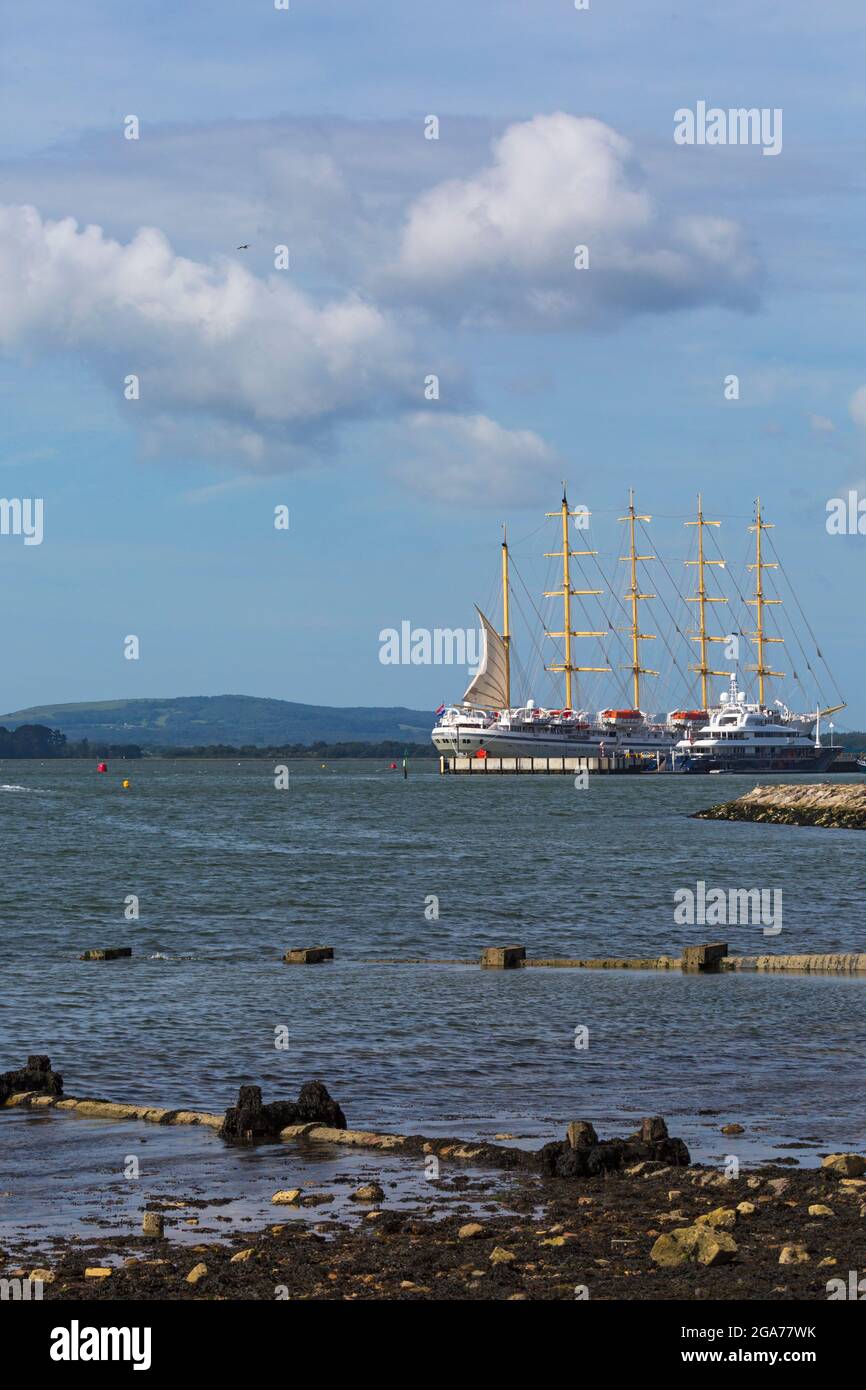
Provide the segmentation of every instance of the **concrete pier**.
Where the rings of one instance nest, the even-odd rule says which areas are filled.
[[[575,775],[581,772],[600,774],[653,772],[658,770],[656,754],[638,755],[617,754],[603,757],[511,756],[498,756],[489,754],[483,758],[465,755],[441,755],[439,761],[440,774],[481,775],[523,775],[542,774]]]

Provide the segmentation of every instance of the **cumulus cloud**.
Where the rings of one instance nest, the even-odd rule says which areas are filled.
[[[679,216],[659,206],[648,191],[628,140],[601,121],[559,112],[512,125],[493,144],[493,162],[473,176],[445,181],[417,197],[409,210],[391,281],[406,297],[424,302],[437,313],[470,323],[538,328],[607,326],[637,312],[662,312],[711,302],[746,309],[756,304],[761,270],[739,226],[727,218],[701,215]],[[588,247],[588,269],[575,269],[576,246]]]
[[[467,415],[417,412],[406,418],[400,437],[394,441],[395,475],[412,489],[436,501],[459,506],[522,505],[533,502],[548,489],[551,479],[561,476],[561,461],[555,450],[531,430],[505,428],[483,414]]]
[[[835,426],[833,421],[828,417],[817,414],[811,414],[809,417],[811,429],[817,433],[831,433],[835,431]]]
[[[365,298],[351,292],[318,305],[279,271],[262,280],[232,259],[207,264],[176,255],[160,230],[142,228],[127,245],[108,238],[98,226],[80,227],[74,220],[44,221],[33,206],[0,208],[0,345],[10,349],[72,351],[92,362],[121,398],[124,377],[139,375],[141,397],[128,408],[138,410],[151,433],[174,430],[195,444],[198,422],[208,422],[208,430],[198,438],[199,452],[232,451],[248,469],[303,461],[309,448],[323,446],[340,423],[402,408],[417,400],[421,373],[411,365],[411,345],[390,316]]]

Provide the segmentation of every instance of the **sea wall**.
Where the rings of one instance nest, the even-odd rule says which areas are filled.
[[[776,824],[817,826],[829,828],[866,829],[866,783],[846,784],[842,785],[821,783],[795,785],[787,784],[760,786],[732,801],[716,805],[695,813],[694,818],[758,822]]]

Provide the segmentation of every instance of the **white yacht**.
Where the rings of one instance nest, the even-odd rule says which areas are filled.
[[[696,731],[692,730],[677,743],[674,763],[680,770],[695,772],[726,771],[767,771],[817,773],[827,770],[837,756],[838,749],[822,746],[818,734],[813,740],[812,731],[820,726],[820,710],[812,716],[793,715],[778,701],[775,709],[747,701],[744,693],[738,689],[735,673],[730,673],[730,690],[722,694],[719,708],[711,714],[707,723]]]

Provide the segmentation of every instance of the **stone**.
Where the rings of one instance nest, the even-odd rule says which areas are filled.
[[[377,1183],[370,1183],[360,1186],[353,1194],[353,1200],[364,1202],[379,1202],[383,1200],[385,1196],[383,1188]]]
[[[108,961],[123,958],[131,957],[132,953],[132,949],[128,947],[121,948],[98,948],[85,950],[78,958],[83,961]]]
[[[195,1286],[208,1275],[208,1270],[205,1263],[201,1262],[192,1268],[186,1277],[186,1282]]]
[[[291,948],[286,951],[282,959],[284,963],[299,963],[303,964],[318,963],[334,960],[334,947],[316,946],[303,948]]]
[[[272,1197],[272,1204],[280,1204],[291,1205],[298,1204],[301,1194],[300,1187],[276,1192]]]
[[[50,1284],[56,1281],[56,1273],[48,1268],[38,1267],[30,1271],[28,1277],[31,1282],[39,1281],[43,1284]]]
[[[789,1243],[784,1245],[781,1249],[778,1264],[792,1264],[809,1262],[810,1257],[804,1245],[797,1243]]]
[[[808,1216],[819,1218],[824,1217],[832,1217],[834,1213],[831,1208],[823,1204],[817,1203],[808,1206]]]
[[[515,1260],[515,1254],[504,1247],[497,1246],[491,1251],[490,1258],[490,1262],[494,1264],[502,1264],[509,1263]]]
[[[587,1121],[580,1120],[569,1123],[567,1130],[567,1140],[572,1149],[587,1145],[594,1145],[598,1143],[598,1136],[592,1124]]]
[[[854,1153],[827,1154],[822,1160],[822,1168],[849,1178],[858,1178],[866,1174],[866,1158]]]
[[[54,1098],[63,1096],[63,1083],[62,1076],[51,1069],[50,1058],[46,1055],[37,1054],[28,1056],[25,1067],[18,1070],[11,1070],[0,1074],[0,1106],[4,1105],[12,1096],[22,1092],[29,1092]]]
[[[683,953],[681,964],[682,970],[690,972],[699,971],[707,973],[716,973],[720,971],[723,959],[728,955],[728,943],[717,942],[685,947]]]
[[[113,1270],[109,1267],[86,1267],[84,1273],[86,1278],[94,1278],[101,1279],[110,1277]]]
[[[162,1237],[164,1233],[164,1217],[159,1213],[151,1211],[147,1211],[143,1214],[142,1227],[143,1234],[156,1237]]]
[[[727,1135],[735,1135],[745,1133],[745,1127],[735,1122],[726,1125],[721,1128],[721,1133]]]
[[[731,1230],[737,1225],[737,1213],[735,1209],[721,1207],[696,1217],[696,1224],[705,1225],[714,1229]]]
[[[458,1238],[462,1240],[473,1239],[480,1237],[484,1234],[484,1230],[483,1226],[477,1223],[468,1223],[459,1228],[458,1233]]]
[[[767,1186],[772,1192],[774,1196],[780,1197],[786,1193],[790,1187],[790,1179],[782,1177],[768,1180]]]
[[[643,1118],[639,1134],[642,1143],[654,1143],[668,1138],[668,1132],[665,1120],[659,1116]]]
[[[253,1248],[248,1248],[237,1252],[231,1256],[229,1263],[234,1264],[239,1264],[246,1263],[254,1258],[255,1252]]]
[[[480,963],[483,968],[498,968],[503,969],[518,968],[522,966],[526,957],[526,950],[524,946],[512,945],[500,947],[488,947],[483,949]]]
[[[332,1128],[345,1130],[347,1126],[345,1115],[337,1102],[333,1100],[322,1082],[312,1081],[304,1084],[300,1089],[297,1102],[281,1101],[263,1104],[261,1087],[250,1085],[240,1087],[236,1105],[227,1109],[219,1133],[222,1138],[232,1139],[277,1138],[282,1130],[293,1125],[315,1123]]]
[[[738,1247],[731,1236],[722,1231],[717,1231],[695,1224],[657,1237],[649,1256],[655,1263],[665,1268],[680,1268],[692,1262],[708,1268],[731,1262],[738,1253]]]
[[[744,1201],[737,1204],[736,1210],[743,1215],[750,1215],[754,1213],[756,1209],[756,1205],[748,1201]]]

